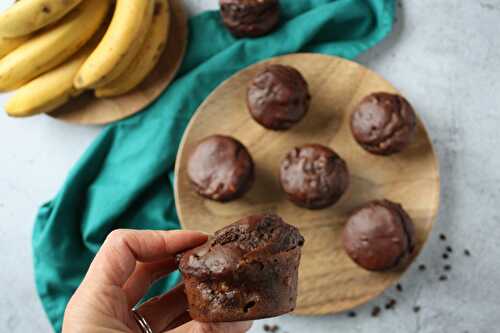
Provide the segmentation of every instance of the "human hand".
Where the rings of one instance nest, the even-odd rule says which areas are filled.
[[[207,241],[207,236],[199,232],[187,231],[148,231],[116,230],[109,235],[92,263],[83,281],[71,299],[65,311],[62,333],[69,333],[105,333],[144,333],[135,320],[132,309],[147,292],[153,283],[176,269],[175,254],[200,245]],[[247,332],[251,326],[250,322],[211,324],[192,321],[187,311],[187,303],[182,284],[168,293],[150,300],[139,307],[137,311],[147,322],[154,333],[166,332],[173,333],[240,333]]]

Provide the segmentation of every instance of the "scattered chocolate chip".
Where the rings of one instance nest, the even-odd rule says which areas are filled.
[[[443,253],[442,258],[446,260],[447,258],[448,260],[449,256],[447,253]]]
[[[348,312],[348,317],[351,317],[352,318],[357,316],[356,312],[352,311]]]
[[[271,325],[265,324],[263,325],[263,329],[265,332],[269,332],[274,333],[278,331],[279,330],[279,326],[275,325]]]
[[[403,290],[403,289],[402,285],[398,283],[396,286],[396,290],[399,292],[402,292]]]
[[[397,302],[395,299],[391,299],[386,303],[385,308],[386,309],[393,309]]]
[[[443,234],[440,234],[439,236],[442,241],[444,241],[448,238]]]
[[[451,265],[446,265],[443,267],[445,271],[450,271],[451,269]]]
[[[372,310],[371,315],[373,316],[371,317],[376,317],[380,314],[381,310],[382,309],[378,306],[375,306]]]
[[[426,266],[423,264],[422,264],[418,266],[419,271],[425,271],[426,270]]]
[[[420,312],[421,308],[420,306],[414,306],[413,309],[414,312],[416,313]]]
[[[449,278],[445,275],[442,275],[439,277],[439,281],[445,281]]]
[[[465,249],[464,251],[464,255],[467,256],[471,256],[471,254],[469,250]]]
[[[446,249],[447,252],[452,253],[453,252],[451,246],[447,246]]]

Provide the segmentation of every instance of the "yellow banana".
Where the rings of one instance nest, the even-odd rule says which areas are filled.
[[[15,38],[8,38],[0,37],[0,59],[8,54],[12,51],[20,46],[28,40],[28,39],[29,38],[26,36]]]
[[[168,0],[156,0],[155,5],[153,19],[150,29],[147,33],[146,39],[143,44],[139,53],[128,67],[129,68],[115,80],[100,88],[97,88],[95,93],[97,97],[110,97],[125,94],[140,84],[153,69],[158,62],[160,57],[164,50],[168,37],[170,25],[170,17],[169,4]]]
[[[79,4],[83,0],[25,0],[14,3],[11,7],[0,14],[0,37],[17,37],[29,34],[57,21]]]
[[[74,82],[75,87],[80,89],[89,88],[95,88],[106,84],[112,81],[125,71],[138,53],[151,24],[152,20],[154,5],[154,0],[116,0],[116,5],[113,17],[109,27],[103,39],[96,49],[82,67]]]
[[[27,117],[42,113],[47,113],[54,110],[65,103],[72,97],[79,95],[82,91],[77,90],[73,85],[73,81],[81,66],[93,51],[102,37],[103,33],[99,33],[94,36],[90,42],[74,55],[64,64],[48,72],[43,74],[15,91],[11,98],[6,102],[5,109],[8,114],[13,117]]]
[[[41,74],[59,65],[65,61],[78,51],[95,33],[105,18],[110,4],[110,0],[85,0],[77,7],[66,16],[57,24],[36,34],[24,44],[0,60],[0,91],[11,90],[17,88]]]

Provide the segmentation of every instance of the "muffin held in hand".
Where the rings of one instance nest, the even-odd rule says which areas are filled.
[[[230,32],[236,37],[256,37],[264,35],[270,32],[279,24],[280,16],[280,8],[278,0],[220,0],[220,9],[223,22]]]
[[[297,148],[295,148],[287,154],[281,164],[280,175],[280,180],[283,190],[287,193],[289,200],[299,206],[311,209],[320,209],[332,205],[337,202],[346,191],[349,185],[349,181],[350,177],[346,162],[330,148],[316,144],[310,144]]]
[[[352,260],[365,269],[375,271],[383,271],[397,269],[403,267],[411,256],[415,248],[415,234],[413,222],[402,206],[387,200],[377,200],[369,203],[356,210],[350,217],[344,229],[342,237],[343,245],[345,250]]]
[[[399,95],[380,92],[372,94],[364,98],[356,108],[351,116],[351,129],[354,137],[359,144],[366,150],[371,153],[379,155],[389,155],[400,152],[408,146],[414,138],[416,130],[416,116],[413,108],[405,98]]]
[[[215,237],[203,245],[178,256],[180,270],[184,279],[185,289],[189,304],[189,313],[193,319],[203,322],[227,322],[253,320],[281,315],[294,310],[297,296],[298,270],[302,247],[304,240],[297,228],[287,224],[277,215],[253,215],[245,218],[216,232]]]
[[[247,103],[251,116],[260,124],[266,128],[273,130],[285,130],[290,128],[301,120],[305,115],[309,109],[311,97],[309,93],[308,85],[301,73],[293,67],[276,64],[267,66],[262,72],[258,73],[254,79],[250,83],[247,94]]]
[[[238,198],[244,195],[250,188],[253,183],[254,177],[254,163],[247,149],[238,141],[231,137],[219,135],[214,135],[204,139],[198,143],[192,152],[189,158],[187,168],[188,175],[193,186],[197,193],[209,199],[222,202],[230,201]]]

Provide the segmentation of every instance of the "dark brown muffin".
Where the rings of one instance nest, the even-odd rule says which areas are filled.
[[[250,155],[246,148],[237,140],[227,136],[215,135],[206,138],[199,142],[190,155],[188,162],[188,175],[193,186],[197,193],[209,199],[224,202],[236,199],[240,197],[247,192],[253,183],[254,177],[254,164]]]
[[[216,232],[214,238],[203,245],[178,256],[179,268],[183,276],[190,314],[193,319],[204,322],[220,322],[243,321],[278,316],[294,310],[297,294],[298,270],[302,247],[304,240],[297,228],[287,224],[277,215],[254,215],[243,219]]]
[[[388,155],[400,152],[413,140],[416,130],[416,116],[412,107],[406,99],[399,95],[380,92],[372,94],[364,98],[356,108],[351,117],[351,129],[354,137],[359,144],[366,150],[371,153],[381,155]]]
[[[319,209],[332,205],[338,201],[347,189],[349,184],[349,173],[346,162],[330,148],[316,144],[310,144],[299,148],[295,148],[287,154],[281,165],[280,176],[281,185],[291,201],[299,206],[311,209]]]
[[[387,200],[378,200],[369,203],[356,210],[350,217],[344,229],[342,239],[344,248],[348,255],[360,266],[368,270],[379,271],[383,271],[395,269],[402,267],[411,256],[415,247],[415,234],[413,222],[402,206]]]
[[[272,31],[278,25],[280,18],[280,8],[278,0],[220,0],[220,6],[223,22],[230,32],[236,37],[256,37],[264,35]]]
[[[269,65],[252,80],[249,86],[247,96],[247,104],[251,115],[257,122],[266,128],[274,130],[284,130],[288,129],[301,120],[305,115],[309,108],[311,98],[309,92],[307,83],[299,71],[290,66],[280,65]]]

